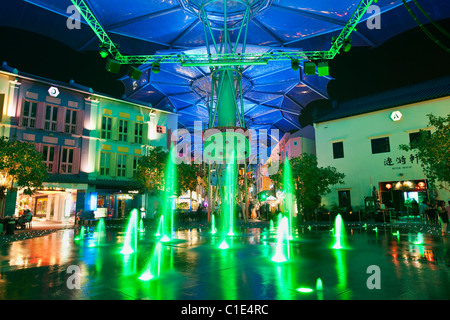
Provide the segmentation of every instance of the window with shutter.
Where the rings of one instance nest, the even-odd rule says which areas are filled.
[[[77,110],[69,109],[67,109],[66,112],[65,121],[65,125],[64,132],[67,133],[74,134],[76,133],[77,117]]]
[[[57,127],[57,122],[58,106],[48,105],[47,104],[46,108],[44,124],[44,129],[47,130],[52,131],[56,131]]]
[[[36,127],[36,122],[37,104],[36,102],[28,101],[30,100],[25,100],[24,102],[22,116],[22,126],[29,127]]]
[[[73,148],[69,148],[63,147],[62,149],[61,156],[60,169],[60,173],[64,174],[68,174],[72,173],[73,169],[74,152]]]

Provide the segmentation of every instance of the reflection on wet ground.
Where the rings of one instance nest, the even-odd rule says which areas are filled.
[[[8,243],[0,247],[0,299],[105,299],[226,300],[354,299],[449,299],[450,238],[424,234],[423,242],[419,244],[417,232],[390,227],[368,228],[359,227],[347,228],[344,249],[332,249],[333,235],[329,228],[319,227],[305,228],[297,231],[289,245],[290,259],[282,264],[271,261],[276,248],[274,234],[260,228],[241,229],[234,237],[228,237],[229,249],[221,251],[218,247],[223,237],[219,234],[212,235],[207,230],[197,229],[177,231],[175,240],[163,244],[157,260],[159,276],[149,281],[138,280],[152,257],[158,239],[149,231],[140,233],[137,253],[125,255],[120,253],[126,233],[115,230],[107,230],[106,235],[99,242],[93,229],[80,241],[73,240],[79,230],[65,229],[42,237]],[[318,277],[323,282],[323,290],[315,290]],[[301,293],[297,288],[311,288]]]

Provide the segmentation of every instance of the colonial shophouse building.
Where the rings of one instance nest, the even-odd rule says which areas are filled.
[[[428,126],[428,114],[445,117],[450,113],[450,77],[445,77],[337,104],[331,111],[320,115],[315,119],[315,129],[316,147],[319,166],[332,166],[345,175],[345,184],[332,186],[332,192],[322,199],[328,211],[335,206],[344,207],[351,206],[354,211],[366,208],[365,198],[375,195],[383,206],[401,214],[407,213],[407,203],[414,200],[420,204],[424,198],[433,196],[446,202],[450,199],[450,193],[444,189],[430,190],[420,162],[413,151],[407,152],[399,149],[399,144],[408,144],[416,139],[420,130],[434,130]]]
[[[133,180],[133,175],[140,157],[146,154],[149,148],[156,146],[168,147],[170,143],[170,133],[177,129],[177,114],[155,109],[148,105],[139,104],[96,93],[90,88],[84,87],[72,81],[68,84],[22,73],[4,64],[0,74],[0,135],[35,144],[37,150],[42,153],[49,174],[42,190],[37,190],[32,197],[24,195],[17,189],[15,211],[28,207],[36,217],[57,221],[67,221],[81,209],[94,212],[96,216],[123,217],[133,208],[143,208],[153,214],[155,205],[149,197],[138,190]],[[7,214],[14,214],[10,210]]]

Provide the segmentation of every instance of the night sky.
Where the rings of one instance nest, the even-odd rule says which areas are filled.
[[[336,79],[331,81],[328,87],[328,92],[331,99],[345,100],[400,87],[443,76],[450,74],[450,55],[426,36],[420,28],[416,28],[393,38],[378,47],[354,47],[347,53],[340,53],[330,64],[330,74]],[[124,87],[118,79],[120,75],[111,74],[105,70],[105,60],[101,58],[97,52],[78,52],[52,39],[33,33],[17,29],[0,27],[0,35],[2,39],[2,45],[0,49],[0,62],[7,61],[8,65],[17,68],[21,71],[68,83],[72,78],[78,83],[92,88],[96,91],[116,97],[121,97],[124,93]],[[311,103],[302,113],[304,119],[299,118],[302,125],[311,122],[312,109],[325,102]],[[446,38],[431,25],[425,25],[443,44],[450,48],[450,39]],[[445,30],[450,30],[450,19],[438,22]],[[45,51],[33,48],[51,48]]]

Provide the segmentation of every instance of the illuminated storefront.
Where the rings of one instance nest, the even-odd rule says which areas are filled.
[[[16,206],[16,215],[20,215],[24,210],[28,209],[32,212],[35,219],[41,219],[64,222],[73,221],[77,208],[77,189],[56,187],[45,187],[37,191],[31,196],[24,194],[20,189],[18,192]]]
[[[386,208],[391,208],[395,211],[413,215],[419,215],[418,205],[429,197],[427,185],[427,181],[423,179],[419,180],[386,181],[378,183],[381,197],[380,202],[385,205]]]

